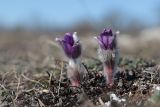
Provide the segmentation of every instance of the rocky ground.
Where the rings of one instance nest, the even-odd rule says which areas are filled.
[[[115,84],[111,87],[105,85],[105,80],[102,74],[102,64],[96,59],[91,58],[83,60],[83,64],[85,65],[88,72],[88,76],[84,78],[82,83],[80,87],[71,87],[70,82],[66,76],[66,69],[67,63],[63,61],[59,60],[54,60],[55,66],[51,67],[46,66],[38,68],[38,67],[30,69],[25,70],[24,66],[16,70],[16,68],[10,71],[4,73],[4,72],[0,73],[0,106],[3,107],[38,107],[36,106],[43,107],[74,107],[78,106],[85,107],[144,107],[155,107],[155,106],[159,107],[160,95],[160,69],[156,62],[139,58],[121,58],[118,68],[118,72],[115,77]],[[23,66],[18,64],[17,64],[19,66]]]

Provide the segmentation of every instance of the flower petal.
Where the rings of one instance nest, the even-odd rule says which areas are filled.
[[[112,30],[110,29],[104,29],[102,33],[99,35],[103,36],[101,35],[108,36],[113,36]]]
[[[75,44],[72,48],[72,53],[71,51],[72,57],[73,59],[78,58],[81,54],[81,45],[79,44]]]
[[[103,44],[104,44],[107,49],[108,46],[108,36],[101,36]]]
[[[60,40],[62,41],[59,41],[61,46],[62,46],[63,49],[65,54],[67,55],[67,57],[71,58],[72,54],[71,56],[72,46],[65,41],[64,40]]]
[[[79,39],[77,35],[77,32],[75,32],[74,31],[73,36],[74,43],[78,43],[79,41]]]
[[[99,44],[102,49],[106,50],[107,48],[106,49],[104,42],[103,44],[103,40],[101,36],[98,36],[97,39]]]
[[[65,41],[72,46],[74,45],[74,41],[73,37],[71,33],[66,33],[64,37],[64,41]]]
[[[115,39],[112,35],[112,37],[108,38],[108,45],[109,47],[107,48],[112,49],[115,47],[114,42],[115,44]]]

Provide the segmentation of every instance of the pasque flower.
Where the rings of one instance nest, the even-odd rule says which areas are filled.
[[[70,33],[66,33],[63,39],[57,39],[62,47],[64,51],[68,58],[72,58],[73,59],[78,58],[81,54],[81,44],[80,44],[78,39],[76,33],[72,34]]]
[[[97,37],[95,37],[98,42],[99,46],[98,50],[98,54],[99,58],[103,64],[103,71],[104,75],[106,78],[106,83],[111,85],[112,83],[113,85],[114,75],[116,68],[116,66],[118,62],[118,54],[117,41],[116,34],[113,34],[112,30],[110,29],[104,29],[102,33]]]
[[[69,63],[67,73],[69,79],[70,79],[72,86],[79,86],[81,81],[83,77],[83,75],[85,72],[85,71],[82,66],[80,58],[81,54],[81,45],[77,36],[77,33],[75,32],[73,33],[66,33],[64,37],[65,38],[59,39],[61,38],[56,38],[56,39],[59,43],[64,51],[65,55],[69,58]]]
[[[113,50],[115,47],[115,34],[114,36],[111,29],[104,29],[104,31],[100,34],[101,35],[97,37],[100,47],[105,50]]]

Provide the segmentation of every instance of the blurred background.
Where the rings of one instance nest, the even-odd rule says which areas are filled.
[[[160,57],[160,1],[158,0],[104,0],[1,0],[0,3],[0,66],[9,66],[13,64],[25,64],[29,62],[31,65],[40,66],[44,66],[50,63],[56,58],[66,59],[61,49],[55,41],[55,37],[64,36],[65,32],[72,32],[76,31],[81,39],[83,47],[83,57],[92,57],[97,58],[96,50],[98,46],[96,42],[93,38],[94,36],[98,36],[101,31],[105,28],[111,28],[115,31],[120,31],[120,35],[118,35],[118,39],[120,51],[120,56],[126,56],[143,57],[149,59],[153,59],[159,61]]]

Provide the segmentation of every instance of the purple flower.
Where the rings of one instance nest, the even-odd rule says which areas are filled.
[[[101,61],[103,64],[103,73],[106,78],[106,83],[110,85],[113,85],[114,81],[114,76],[118,60],[118,55],[119,57],[118,53],[117,42],[116,35],[118,32],[115,34],[114,35],[111,29],[104,29],[104,31],[97,37],[95,37],[97,40],[100,46],[100,48],[98,48],[97,53],[98,51],[98,56]]]
[[[102,49],[106,50],[110,49],[108,50],[113,50],[115,47],[115,34],[114,36],[111,29],[104,29],[104,30],[97,38],[99,44]]]
[[[81,54],[81,43],[80,45],[79,40],[76,34],[76,32],[72,33],[66,33],[64,37],[65,38],[59,39],[61,38],[56,38],[56,42],[57,40],[62,47],[66,55],[69,59],[69,61],[67,69],[67,76],[70,80],[72,86],[77,86],[79,87],[84,75],[88,72],[84,70],[81,63],[81,58],[79,58]]]
[[[76,35],[76,31],[75,33],[70,34],[72,33],[66,33],[63,39],[57,39],[62,47],[64,51],[68,58],[76,59],[77,58],[81,55],[81,46],[78,39]]]

